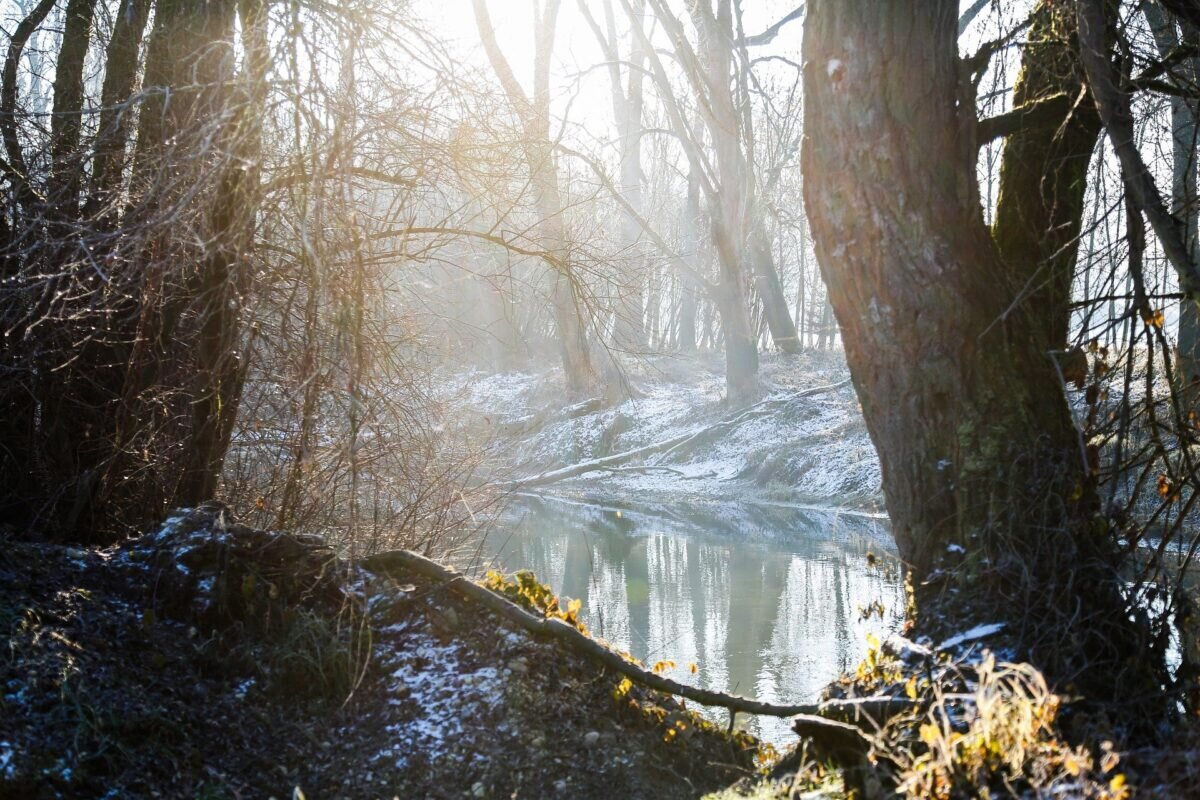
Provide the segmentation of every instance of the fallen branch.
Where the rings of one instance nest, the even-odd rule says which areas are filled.
[[[523,609],[504,597],[469,579],[460,573],[410,551],[396,550],[378,554],[362,560],[362,566],[370,572],[387,575],[395,573],[414,572],[442,583],[463,597],[484,606],[506,620],[535,635],[556,639],[571,649],[640,684],[658,691],[686,698],[702,705],[723,707],[735,712],[778,717],[790,717],[812,710],[813,705],[777,705],[684,684],[638,666],[606,646],[559,619],[539,617]]]
[[[535,487],[557,482],[590,472],[621,465],[637,457],[654,453],[662,449],[671,447],[692,437],[694,433],[688,433],[667,440],[609,456],[549,471],[526,478],[499,484],[500,488],[510,489]]]
[[[693,477],[674,467],[654,465],[632,465],[628,466],[602,467],[603,471],[614,473],[623,473],[627,472],[632,473],[644,474],[655,471],[665,471],[677,475],[686,479]]]
[[[801,713],[847,724],[872,732],[876,731],[891,718],[919,707],[921,702],[905,697],[880,696],[829,700],[808,706]]]

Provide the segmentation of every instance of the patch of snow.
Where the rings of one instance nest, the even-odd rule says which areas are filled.
[[[431,761],[448,755],[451,744],[466,743],[464,721],[478,720],[503,699],[504,681],[496,667],[470,668],[463,664],[462,645],[456,642],[442,643],[423,632],[409,633],[403,650],[383,644],[380,655],[391,670],[390,705],[408,704],[416,714],[403,722],[387,725],[386,730],[393,738],[391,745],[374,756],[372,760],[395,759],[398,754],[424,752]],[[396,764],[402,766],[408,759],[401,754]]]
[[[256,680],[253,678],[247,678],[236,685],[233,693],[235,697],[240,700],[244,700],[246,697],[250,689],[256,684]]]
[[[192,509],[178,509],[165,521],[159,531],[152,536],[156,541],[163,542],[169,539],[174,535],[179,524],[183,522],[192,511]]]
[[[978,625],[968,630],[951,637],[940,644],[936,649],[944,650],[991,636],[1001,631],[1006,627],[1004,623],[991,623]]]

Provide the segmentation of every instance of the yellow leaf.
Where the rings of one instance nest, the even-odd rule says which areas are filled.
[[[695,675],[698,671],[698,665],[694,662],[689,665],[690,672]]]
[[[917,684],[916,675],[910,677],[906,683],[905,690],[907,697],[914,700],[917,698]]]

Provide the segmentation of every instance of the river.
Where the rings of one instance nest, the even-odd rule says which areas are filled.
[[[865,515],[767,504],[672,502],[639,503],[522,496],[512,502],[469,561],[505,570],[531,569],[560,595],[583,601],[583,616],[592,633],[647,664],[669,660],[677,663],[670,676],[682,681],[778,703],[812,702],[828,682],[862,660],[869,632],[881,637],[898,625],[904,608],[901,575],[893,559],[885,521]],[[768,741],[781,745],[794,739],[785,720],[739,718],[738,722]],[[706,710],[724,722],[724,710]]]

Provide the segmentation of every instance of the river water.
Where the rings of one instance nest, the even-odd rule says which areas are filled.
[[[473,568],[531,569],[559,595],[582,600],[584,618],[592,633],[650,665],[668,659],[677,665],[669,674],[678,680],[778,703],[813,702],[825,684],[863,659],[868,632],[881,637],[898,626],[904,606],[900,572],[891,557],[886,524],[876,518],[793,507],[749,504],[596,502],[524,495],[510,505],[471,560]],[[738,718],[749,730],[778,745],[793,741],[786,720]],[[705,710],[725,722],[724,710]]]

